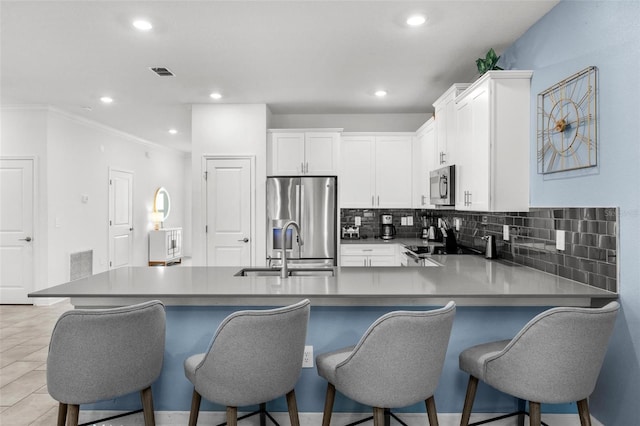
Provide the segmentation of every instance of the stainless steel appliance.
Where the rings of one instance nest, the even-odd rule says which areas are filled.
[[[282,250],[281,243],[281,227],[287,220],[295,220],[300,227],[300,236],[293,226],[288,229],[285,244],[290,267],[336,266],[337,206],[337,187],[336,177],[292,177],[268,177],[266,187],[267,252],[267,260],[270,267],[281,267]]]
[[[429,184],[430,192],[430,200],[431,204],[441,206],[453,206],[455,203],[455,165],[450,165],[434,170],[430,172],[430,180]]]
[[[486,241],[485,242],[485,258],[489,259],[493,259],[497,258],[497,254],[495,240],[495,236],[491,235],[487,235],[487,236],[481,238]]]
[[[393,216],[390,214],[382,214],[380,217],[381,224],[380,225],[380,238],[386,240],[393,239],[396,234],[395,226],[393,224]]]
[[[421,238],[424,239],[429,239],[429,234],[428,221],[427,216],[422,216],[421,220],[422,222],[422,227]]]

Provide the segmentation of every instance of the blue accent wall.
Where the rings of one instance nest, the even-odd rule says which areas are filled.
[[[599,70],[598,167],[550,175],[539,175],[536,171],[536,128],[535,113],[531,118],[530,192],[532,206],[572,207],[585,206],[620,206],[618,254],[620,299],[622,308],[596,389],[590,400],[591,413],[602,423],[608,425],[627,425],[638,424],[637,405],[640,395],[640,141],[640,1],[562,1],[534,25],[501,56],[504,69],[533,69],[531,110],[536,112],[536,94],[589,65],[596,65]]]

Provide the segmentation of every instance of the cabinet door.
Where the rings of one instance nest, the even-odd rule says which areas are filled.
[[[490,141],[489,110],[490,110],[489,99],[489,89],[488,85],[483,85],[475,91],[472,97],[472,128],[473,142],[471,151],[472,159],[472,170],[473,180],[471,186],[471,195],[469,201],[470,210],[477,211],[488,211],[490,208],[490,177],[489,173],[492,159],[490,157],[491,150]]]
[[[368,266],[368,256],[350,255],[341,255],[340,265],[343,267],[359,267]]]
[[[481,85],[458,104],[458,146],[456,172],[457,185],[456,192],[456,210],[483,211],[489,210],[490,185],[489,181],[490,159],[489,110],[489,93],[487,85]]]
[[[273,133],[271,136],[271,152],[272,160],[271,175],[299,175],[303,174],[305,166],[304,154],[305,146],[305,133]]]
[[[343,137],[340,143],[341,149],[340,176],[340,182],[341,206],[344,208],[370,208],[374,207],[374,175],[375,171],[374,167],[375,161],[374,152],[375,139],[371,136],[351,136],[349,137]]]
[[[376,137],[375,150],[376,165],[375,170],[375,187],[376,193],[375,208],[412,208],[412,137],[408,136],[388,137]]]
[[[472,126],[472,104],[469,98],[459,103],[457,111],[458,155],[455,170],[456,185],[455,204],[456,210],[469,210],[469,194],[472,189],[471,186],[473,181],[472,168],[473,157],[471,153],[473,141]]]
[[[429,172],[439,166],[435,163],[436,157],[435,148],[435,141],[436,133],[434,120],[430,119],[419,135],[414,139],[413,148],[413,208],[431,208],[430,199]]]
[[[305,174],[318,175],[337,175],[338,167],[339,134],[331,132],[309,132],[305,134]]]
[[[369,266],[376,267],[387,267],[400,266],[400,263],[397,261],[396,256],[390,255],[386,255],[384,256],[370,256],[369,261]]]

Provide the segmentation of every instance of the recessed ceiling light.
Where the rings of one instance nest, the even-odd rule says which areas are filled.
[[[425,16],[421,15],[413,15],[408,18],[406,22],[409,26],[415,27],[423,25],[426,21],[426,20]]]
[[[219,93],[215,92],[213,93],[211,93],[210,96],[212,99],[221,99],[222,97],[223,96]]]
[[[152,29],[153,28],[152,24],[148,21],[144,20],[136,20],[133,22],[133,26],[137,29],[141,31],[148,31]]]
[[[168,132],[173,135],[177,134],[178,132],[177,130],[172,128],[173,129],[169,129]]]
[[[384,90],[379,90],[375,92],[375,96],[379,97],[381,98],[386,96],[387,94],[388,93]]]
[[[100,98],[100,101],[106,104],[109,104],[113,102],[113,100],[112,98],[107,96],[104,96]]]

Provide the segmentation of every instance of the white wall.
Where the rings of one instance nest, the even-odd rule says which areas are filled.
[[[134,220],[133,265],[139,266],[148,265],[148,232],[152,227],[149,217],[155,190],[164,185],[172,196],[172,210],[165,226],[189,226],[190,212],[185,195],[185,168],[188,158],[187,154],[142,141],[95,123],[53,110],[2,110],[2,155],[38,155],[39,192],[40,206],[38,214],[42,230],[47,236],[45,241],[40,240],[38,250],[44,249],[46,262],[37,262],[35,290],[69,281],[69,254],[81,250],[94,249],[93,273],[105,271],[108,267],[108,179],[110,167],[134,172]],[[81,202],[82,194],[88,196],[88,203]]]
[[[266,209],[265,202],[266,186],[266,139],[267,121],[269,113],[266,104],[251,104],[237,105],[192,105],[192,155],[191,159],[192,171],[192,214],[193,232],[192,237],[193,265],[200,266],[206,265],[206,246],[204,204],[203,192],[205,188],[203,176],[202,164],[204,155],[248,155],[255,156],[256,172],[255,177],[256,222],[255,239],[257,259],[255,265],[265,265],[264,257],[266,242],[264,213]]]
[[[430,118],[433,114],[423,113],[408,113],[406,114],[273,114],[270,118],[269,128],[280,129],[303,128],[343,128],[345,132],[390,132],[415,131]]]
[[[42,289],[47,287],[48,237],[47,218],[48,214],[47,197],[47,122],[48,110],[43,107],[34,107],[30,108],[20,107],[9,108],[3,107],[0,111],[0,157],[30,157],[35,159],[35,210],[37,214],[35,218],[33,240],[34,258],[34,264],[39,266],[34,271],[34,290]]]

